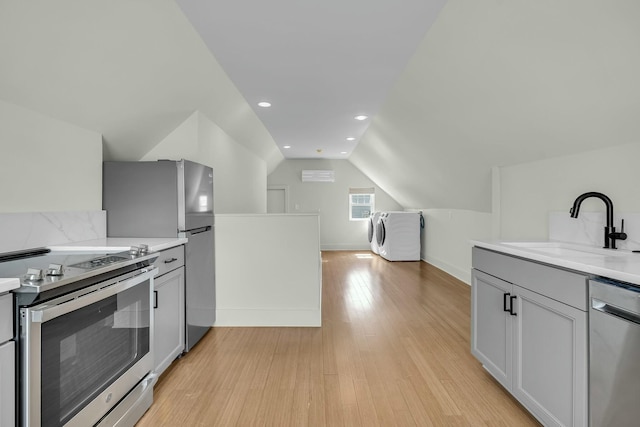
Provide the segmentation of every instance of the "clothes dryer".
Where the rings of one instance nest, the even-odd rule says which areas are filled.
[[[379,254],[384,258],[390,261],[420,261],[420,232],[422,220],[422,214],[419,212],[382,212],[378,221],[376,229],[376,237],[378,245]]]
[[[381,212],[375,212],[370,215],[368,227],[368,239],[370,243],[371,247],[371,251],[376,254],[379,254],[379,250],[376,235],[376,229],[377,225]]]

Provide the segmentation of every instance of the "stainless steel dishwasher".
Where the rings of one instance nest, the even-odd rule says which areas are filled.
[[[590,309],[589,330],[590,346],[589,389],[590,427],[613,426],[636,426],[640,421],[640,287],[601,278],[590,281]]]

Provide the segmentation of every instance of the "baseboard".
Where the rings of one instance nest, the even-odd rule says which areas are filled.
[[[217,309],[214,327],[317,327],[321,327],[321,309],[308,310],[246,309]]]
[[[354,245],[350,244],[329,244],[325,245],[321,245],[321,251],[345,251],[356,250],[371,251],[371,247],[370,244],[362,245],[358,244]]]
[[[426,262],[447,273],[455,277],[470,286],[471,284],[471,272],[459,268],[451,265],[447,263],[431,257],[423,258],[422,257],[422,261]]]

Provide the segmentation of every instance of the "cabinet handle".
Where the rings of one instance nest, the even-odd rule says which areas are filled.
[[[156,309],[158,308],[158,293],[157,291],[153,291],[154,293],[154,304],[153,308]]]
[[[514,316],[517,316],[517,312],[516,314],[513,310],[514,304],[514,300],[518,297],[514,295],[512,296],[510,296],[510,304],[509,313]]]
[[[507,302],[511,294],[509,293],[504,293],[503,296],[503,311],[508,312],[510,312],[510,310],[507,306]]]
[[[177,261],[177,258],[170,258],[165,260],[164,261],[165,264],[171,263]]]

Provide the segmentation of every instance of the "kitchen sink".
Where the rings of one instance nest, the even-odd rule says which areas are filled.
[[[502,244],[516,247],[555,256],[569,257],[592,258],[627,256],[629,252],[578,245],[558,242],[502,242]]]

